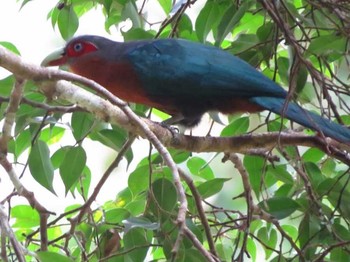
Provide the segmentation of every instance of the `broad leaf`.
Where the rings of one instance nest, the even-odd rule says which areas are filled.
[[[260,202],[259,205],[262,208],[267,212],[273,216],[278,219],[282,219],[290,215],[296,211],[300,206],[296,201],[290,198],[286,197],[274,197],[267,200]]]
[[[148,219],[142,216],[140,217],[131,217],[122,221],[125,226],[125,232],[127,232],[132,229],[135,228],[141,228],[149,230],[155,230],[159,229],[159,223],[156,223],[152,222]]]
[[[129,230],[124,236],[123,240],[125,249],[130,251],[125,254],[127,261],[144,261],[148,251],[148,247],[143,247],[151,244],[147,238],[145,230],[141,228],[134,228],[130,230]]]
[[[59,30],[63,39],[67,40],[71,38],[74,34],[78,28],[79,24],[79,20],[74,10],[72,5],[67,5],[62,9],[60,10],[58,15],[57,22]]]
[[[153,213],[155,215],[163,220],[168,218],[174,210],[177,202],[177,194],[176,189],[172,182],[167,179],[161,178],[152,183],[152,191],[150,199],[151,200],[150,205],[150,209]]]
[[[105,213],[105,221],[110,224],[117,224],[121,223],[124,219],[128,218],[130,215],[129,211],[123,208],[116,208],[108,210]]]
[[[92,114],[84,112],[74,112],[72,115],[71,121],[71,125],[73,130],[73,135],[76,140],[78,142],[85,138],[92,129],[94,122],[94,118]]]
[[[214,179],[206,181],[198,186],[197,189],[203,199],[207,198],[216,194],[222,190],[224,183],[231,179],[229,178],[214,178]]]
[[[51,261],[60,262],[73,262],[73,260],[72,259],[68,257],[63,255],[56,252],[43,251],[39,251],[37,254],[40,260],[40,262],[53,262]]]
[[[208,162],[203,159],[197,156],[196,156],[189,158],[189,160],[187,162],[187,166],[192,174],[200,177],[205,179],[206,180],[214,179],[214,177],[215,177],[212,169],[210,167]]]
[[[40,219],[38,211],[27,205],[17,205],[11,208],[11,218],[15,219],[15,221],[13,225],[12,226],[16,228],[30,228],[39,226],[40,222]]]
[[[246,133],[249,127],[249,123],[250,123],[249,117],[240,117],[228,125],[222,130],[221,135],[221,136],[225,137],[230,136],[234,136]]]
[[[215,45],[218,46],[221,44],[224,39],[233,29],[239,22],[249,7],[251,3],[252,2],[248,0],[241,3],[243,4],[237,9],[235,5],[232,4],[226,11],[222,18],[221,22],[219,24],[216,37],[216,41]]]
[[[84,168],[86,164],[86,155],[85,151],[82,147],[78,146],[76,147],[72,147],[67,151],[61,164],[59,169],[62,180],[65,186],[66,192],[67,193],[70,189],[77,181],[81,175]]]
[[[54,171],[50,157],[50,152],[48,147],[46,143],[40,140],[36,140],[38,141],[32,146],[29,156],[28,162],[30,171],[35,180],[54,194],[53,184],[52,186]]]
[[[196,20],[195,27],[197,36],[200,42],[205,42],[206,38],[209,33],[217,23],[218,19],[220,18],[219,13],[219,9],[218,4],[213,1],[207,1],[205,5],[201,10]]]

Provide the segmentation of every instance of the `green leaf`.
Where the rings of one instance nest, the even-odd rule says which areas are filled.
[[[325,36],[320,36],[312,40],[308,48],[306,53],[309,55],[313,54],[318,55],[325,55],[330,54],[335,52],[340,54],[344,52],[345,52],[346,48],[347,39],[344,37],[337,36],[333,35],[323,35]]]
[[[120,128],[113,127],[113,129],[103,129],[96,132],[92,132],[89,136],[90,139],[98,141],[107,146],[117,151],[118,152],[122,147],[124,145],[128,138],[128,133],[124,130]],[[132,148],[131,148],[126,151],[126,152],[124,156],[128,162],[129,163],[132,161],[134,156]]]
[[[289,83],[289,59],[286,57],[278,57],[277,61],[277,65],[279,77],[280,77],[284,84],[288,85]]]
[[[252,261],[256,261],[257,249],[255,242],[249,237],[247,240],[247,250],[252,260]]]
[[[240,117],[228,125],[222,130],[221,135],[221,136],[225,137],[229,136],[233,136],[237,135],[244,134],[246,133],[249,127],[250,122],[249,117]]]
[[[52,126],[54,127],[49,127],[42,130],[40,134],[40,139],[50,145],[56,143],[63,137],[65,130],[64,128],[56,126]]]
[[[13,223],[12,227],[17,228],[30,228],[39,226],[40,222],[40,218],[38,212],[30,206],[26,205],[17,205],[11,208],[11,218],[15,219],[14,225]]]
[[[132,28],[142,28],[143,21],[141,20],[143,19],[138,12],[137,7],[134,1],[127,1],[122,11],[122,20],[130,19],[132,23]]]
[[[280,255],[277,255],[279,256],[275,256],[272,260],[269,261],[272,262],[289,262],[290,260],[289,258],[287,261],[287,259]]]
[[[122,221],[125,226],[125,232],[127,232],[132,229],[135,228],[141,228],[149,230],[156,230],[160,228],[159,223],[152,222],[148,219],[142,216],[140,217],[130,217]]]
[[[197,189],[203,199],[204,199],[216,194],[222,190],[223,186],[226,181],[230,180],[230,178],[214,178],[214,179],[207,181],[201,184],[197,187]]]
[[[251,4],[251,1],[244,1],[241,6],[237,9],[235,5],[233,4],[227,9],[220,22],[218,26],[215,45],[220,46],[222,42],[225,38],[233,29],[240,21]]]
[[[192,22],[189,16],[185,14],[183,14],[178,24],[177,29],[181,37],[190,35],[189,36],[191,35],[193,31],[193,27]],[[184,38],[186,37],[182,37]]]
[[[68,213],[70,211],[76,210],[75,211],[64,216],[67,218],[71,218],[75,216],[79,212],[82,205],[80,204],[74,204],[65,208],[64,213]]]
[[[296,74],[297,79],[296,80],[296,93],[298,94],[302,93],[302,92],[304,89],[305,88],[308,77],[308,70],[306,69],[305,65],[301,64],[299,69],[297,73]]]
[[[333,178],[326,178],[320,183],[316,189],[316,192],[321,196],[326,195],[328,200],[334,207],[338,207],[336,211],[339,211],[343,217],[350,218],[350,204],[349,206],[350,193],[348,177],[341,174],[337,177]]]
[[[53,186],[52,184],[53,180],[54,170],[51,162],[49,149],[46,143],[40,140],[38,140],[32,147],[29,157],[28,162],[30,171],[34,179],[43,186],[53,193],[54,193]]]
[[[196,157],[191,157],[187,162],[187,166],[192,174],[200,177],[205,179],[206,180],[214,179],[215,176],[212,170],[207,162],[203,159],[199,157],[195,156]]]
[[[205,5],[201,10],[196,20],[195,25],[196,33],[199,40],[199,41],[204,43],[207,37],[207,36],[212,29],[217,24],[219,17],[220,19],[219,12],[219,8],[217,3],[213,1],[207,1]]]
[[[60,173],[60,175],[65,186],[66,191],[66,195],[69,190],[77,181],[81,175],[84,168],[86,164],[86,156],[85,149],[80,146],[76,146],[78,147],[72,147],[67,151],[61,164],[59,169]]]
[[[286,197],[293,195],[293,192],[294,194],[296,190],[297,192],[297,187],[292,184],[283,184],[275,191],[274,196],[277,197]]]
[[[23,10],[21,9],[28,3],[32,1],[33,0],[23,0],[21,6],[19,10]]]
[[[150,39],[154,38],[155,33],[154,35],[153,31],[145,31],[144,29],[140,28],[132,28],[126,32],[121,31],[124,38],[124,41],[129,41],[145,39]]]
[[[21,55],[19,51],[16,47],[16,46],[9,42],[4,41],[0,41],[0,45],[4,47],[9,50],[18,55]]]
[[[334,175],[335,174],[335,170],[337,166],[336,161],[335,163],[334,159],[329,158],[327,159],[322,164],[322,171],[321,171],[324,176],[330,177]]]
[[[65,146],[60,148],[52,155],[51,160],[54,170],[58,168],[59,168],[65,157],[65,154],[69,151],[71,147],[69,146]]]
[[[278,219],[282,219],[290,215],[297,210],[300,206],[296,201],[290,198],[286,197],[274,197],[267,200],[260,202],[259,205],[262,208],[267,212],[273,216]]]
[[[208,261],[203,255],[203,254],[196,249],[192,248],[191,249],[187,249],[185,250],[184,259],[183,261],[200,262],[204,262]]]
[[[129,203],[131,202],[133,198],[132,193],[129,187],[127,187],[121,191],[119,191],[117,195],[115,200],[112,202],[111,203],[113,207],[124,207]],[[105,208],[107,208],[106,205],[107,204],[111,202],[107,202],[106,204],[105,202]]]
[[[252,188],[256,195],[258,199],[260,195],[262,179],[264,172],[263,167],[264,169],[264,161],[261,157],[245,155],[243,162],[244,166],[249,174],[249,178]]]
[[[125,207],[130,213],[133,216],[138,216],[144,213],[145,211],[146,206],[146,202],[145,195],[143,195],[143,198],[139,200],[134,200],[128,203],[127,204]]]
[[[51,261],[60,262],[73,262],[73,260],[66,256],[60,254],[56,252],[42,251],[38,251],[37,254],[39,258],[40,262],[53,262]]]
[[[253,34],[240,34],[237,39],[232,44],[231,49],[230,47],[230,52],[236,55],[247,51],[248,50],[255,48],[256,46],[259,42],[257,35]],[[258,51],[254,50],[252,51],[255,53]]]
[[[265,260],[267,261],[271,255],[273,251],[271,250],[275,249],[275,247],[277,243],[277,233],[275,229],[268,230],[267,227],[263,227],[259,229],[257,237],[259,238],[259,240],[263,242],[263,244],[270,248],[264,248],[265,252]]]
[[[158,0],[158,2],[164,11],[167,16],[170,12],[172,7],[172,1],[170,0]]]
[[[72,115],[71,120],[71,124],[73,131],[73,135],[77,142],[81,141],[82,139],[86,137],[91,130],[94,123],[94,118],[92,114],[84,112],[74,112]]]
[[[145,230],[141,228],[134,228],[130,230],[124,235],[124,236],[123,240],[125,249],[130,251],[125,254],[125,257],[126,261],[144,261],[147,254],[149,248],[147,247],[143,247],[141,246],[146,246],[151,244],[147,239]]]
[[[96,5],[93,1],[79,0],[72,0],[72,2],[71,2],[74,7],[74,10],[76,14],[79,18],[83,16],[86,13],[92,9]]]
[[[56,7],[52,8],[48,14],[47,17],[47,19],[51,18],[51,24],[52,28],[54,28],[57,22],[60,11],[60,9]]]
[[[107,210],[105,213],[105,219],[106,223],[113,224],[117,224],[121,223],[124,219],[128,218],[130,215],[129,211],[123,208],[115,208],[113,209]]]
[[[110,27],[119,23],[122,21],[122,18],[120,13],[113,12],[113,14],[108,15],[108,16],[105,21],[105,29],[109,34],[110,30]]]
[[[286,233],[287,233],[295,242],[298,237],[298,230],[295,226],[291,225],[283,225],[281,226]]]
[[[268,168],[267,169],[266,173],[275,177],[275,179],[276,179],[283,182],[284,183],[293,185],[295,182],[292,176],[287,170],[287,166],[285,165],[273,165],[275,166],[270,165],[266,167]]]
[[[14,82],[14,78],[13,75],[11,75],[5,78],[0,80],[0,95],[7,96],[9,96],[11,93],[13,86]]]
[[[275,36],[276,36],[275,24],[271,22],[267,22],[262,24],[258,29],[256,33],[259,39],[261,45],[257,50],[262,53],[263,60],[268,64],[270,63],[270,59],[272,58],[275,53],[276,49],[276,44],[278,44],[274,41],[273,41]]]
[[[316,163],[320,161],[325,155],[326,154],[322,151],[316,148],[310,148],[302,155],[302,159],[306,162],[311,162]]]
[[[120,130],[114,129],[103,129],[96,132],[91,133],[89,137],[93,140],[98,141],[111,148],[115,150],[115,151],[119,151],[120,149],[123,145],[126,139],[126,133],[119,129]]]
[[[256,33],[258,37],[261,42],[265,42],[272,39],[274,35],[274,24],[271,22],[265,22],[259,27]],[[269,46],[274,47],[274,45],[269,44]]]
[[[17,137],[15,141],[15,155],[17,159],[26,149],[30,147],[31,143],[31,135],[29,129],[26,129],[26,130],[20,133]]]
[[[149,184],[149,172],[150,174],[149,166],[145,165],[146,166],[141,166],[136,169],[129,175],[128,180],[128,186],[134,196],[135,196],[141,192],[146,190],[148,188]]]
[[[187,226],[197,238],[202,244],[203,242],[203,237],[202,226],[200,223],[199,225],[194,223],[194,222],[191,218],[187,218],[186,220],[186,224]],[[188,246],[192,247],[193,246],[192,243]]]
[[[170,152],[172,159],[173,157],[174,162],[178,164],[183,162],[189,159],[191,155],[191,152],[182,150],[175,149],[169,148],[169,154]]]
[[[83,196],[84,196],[85,199],[87,199],[89,195],[89,190],[91,182],[91,173],[90,169],[86,166],[85,166],[81,176],[80,175],[79,183],[76,187],[79,194]]]
[[[305,162],[304,165],[307,173],[310,179],[312,187],[315,188],[319,187],[318,186],[325,178],[321,172],[321,171],[317,165],[315,163],[311,162]]]
[[[63,39],[67,40],[71,38],[74,34],[78,28],[79,24],[79,20],[74,10],[72,5],[67,5],[62,9],[61,9],[58,15],[57,22],[59,30]]]
[[[309,260],[310,261],[312,261],[315,255],[316,247],[316,242],[318,245],[319,239],[319,234],[321,227],[319,220],[316,218],[308,215],[304,215],[306,216],[304,217],[299,225],[299,234],[298,238],[300,243],[300,247],[304,250],[305,254],[305,258]]]
[[[336,223],[334,223],[333,226],[333,232],[338,235],[337,236],[343,240],[348,241],[350,240],[350,233],[348,227],[346,227],[343,225]]]
[[[164,178],[160,178],[152,183],[152,199],[150,203],[150,210],[152,210],[153,214],[163,219],[163,220],[167,219],[175,208],[177,201],[177,195],[176,188],[170,180]]]
[[[346,250],[346,249],[339,247],[340,248],[336,248],[332,249],[332,250],[330,254],[330,260],[328,261],[344,262],[348,262],[349,260],[349,254]]]

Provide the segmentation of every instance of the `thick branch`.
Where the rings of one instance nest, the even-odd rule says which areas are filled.
[[[3,211],[3,206],[0,206],[0,224],[1,232],[6,234],[10,241],[12,245],[16,255],[16,257],[18,260],[18,261],[22,262],[26,261],[24,256],[24,252],[23,251],[25,250],[17,240],[14,234],[10,225],[9,226],[8,218],[4,210]]]
[[[143,121],[165,146],[196,152],[225,152],[248,153],[253,149],[262,149],[269,150],[277,146],[287,146],[291,145],[298,146],[315,147],[336,158],[349,165],[350,165],[350,159],[345,151],[350,151],[349,147],[331,139],[325,140],[316,136],[308,136],[297,133],[279,133],[251,134],[235,137],[199,137],[179,135],[179,134],[174,135],[168,130],[144,118]],[[56,82],[48,82],[40,84],[43,91],[50,97],[66,100],[83,108],[93,113],[99,118],[121,126],[131,132],[137,135],[145,136],[141,127],[130,121],[129,117],[121,110],[110,103],[90,93],[83,90],[77,86],[65,81],[60,81]],[[94,88],[94,89],[110,99],[110,93],[92,81],[82,77],[70,73],[52,69],[42,68],[36,65],[23,62],[20,58],[0,46],[0,65],[15,74],[27,79],[57,79],[61,78],[74,80]],[[123,105],[122,101],[118,99],[113,101]]]
[[[171,133],[168,129],[162,127],[158,124],[146,119],[142,119],[164,145],[175,148],[195,152],[225,152],[248,153],[253,149],[264,149],[268,151],[277,146],[287,146],[294,145],[311,147],[315,147],[350,165],[350,159],[344,150],[349,147],[331,139],[326,141],[322,138],[317,136],[309,136],[299,133],[274,132],[270,133],[252,134],[248,134],[235,137],[197,137]],[[97,117],[108,122],[119,125],[131,132],[144,137],[144,134],[140,127],[131,122],[127,116],[118,108],[113,106],[111,103],[92,94],[66,81],[60,81],[56,82],[47,82],[42,85],[42,90],[47,93],[52,93],[52,89],[57,91],[53,94],[58,98],[67,100],[92,113]]]

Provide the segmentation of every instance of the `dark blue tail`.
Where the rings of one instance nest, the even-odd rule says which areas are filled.
[[[340,142],[346,143],[350,143],[350,129],[344,126],[332,122],[327,119],[320,116],[304,109],[292,102],[289,102],[287,108],[285,108],[285,99],[281,98],[269,97],[255,97],[248,99],[252,102],[261,106],[266,109],[282,116],[311,129],[317,131],[322,132],[325,136],[330,137]]]

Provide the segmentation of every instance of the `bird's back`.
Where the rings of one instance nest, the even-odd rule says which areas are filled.
[[[285,97],[287,92],[244,61],[226,52],[214,47],[177,39],[159,39],[151,41],[140,42],[137,47],[129,51],[127,55],[128,59],[133,65],[145,88],[150,95],[156,97],[168,96],[170,95],[177,99],[184,99],[195,96],[203,100],[220,97],[224,98],[229,97],[237,97],[248,98],[254,96],[262,96]]]

